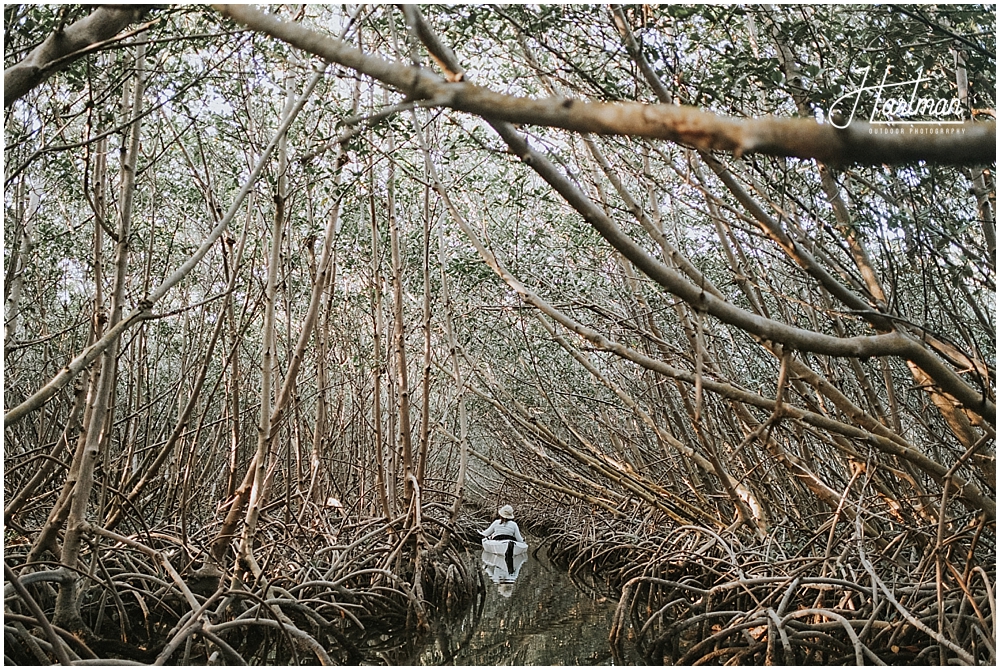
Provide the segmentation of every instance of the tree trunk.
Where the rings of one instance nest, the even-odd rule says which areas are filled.
[[[108,438],[105,431],[110,426],[113,409],[110,405],[117,379],[117,361],[119,342],[116,338],[106,349],[101,359],[100,374],[88,424],[85,429],[86,439],[80,457],[77,480],[72,495],[60,561],[65,566],[76,568],[83,538],[88,526],[86,515],[94,482],[94,471],[101,443]],[[141,124],[137,117],[130,129],[128,152],[123,155],[120,216],[115,236],[114,277],[108,325],[112,328],[122,320],[128,264],[129,243]],[[74,579],[60,586],[53,623],[71,630],[83,630],[85,626],[80,616],[79,583]],[[136,116],[142,106],[145,80],[145,44],[136,46],[136,72],[131,105],[126,107],[125,117]]]

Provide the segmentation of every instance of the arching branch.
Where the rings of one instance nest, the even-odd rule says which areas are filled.
[[[736,119],[685,106],[661,104],[587,102],[569,98],[530,99],[498,93],[463,81],[449,82],[425,69],[388,61],[362,52],[332,37],[244,5],[212,5],[216,10],[255,31],[262,32],[326,60],[356,70],[402,92],[413,99],[506,122],[550,126],[580,132],[665,139],[704,150],[731,152],[736,155],[753,153],[802,158],[814,158],[832,164],[872,164],[923,161],[952,164],[978,164],[996,161],[995,123],[968,123],[948,127],[956,132],[938,135],[910,134],[869,134],[868,123],[854,122],[844,129],[802,118],[774,118]]]

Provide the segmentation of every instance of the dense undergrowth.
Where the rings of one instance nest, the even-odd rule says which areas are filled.
[[[789,526],[772,528],[766,537],[736,529],[719,532],[700,527],[671,525],[655,513],[629,519],[610,519],[582,506],[548,510],[523,500],[524,526],[542,541],[537,546],[587,594],[619,600],[609,641],[617,663],[712,665],[994,664],[995,574],[993,538],[977,520],[938,542],[933,528],[903,529],[872,536],[859,515],[853,522],[831,518],[811,532]],[[237,568],[224,572],[207,560],[210,528],[182,543],[176,529],[162,528],[118,541],[93,542],[85,559],[89,574],[72,574],[54,563],[23,564],[28,545],[9,543],[6,561],[19,576],[18,584],[44,612],[54,605],[56,584],[75,576],[83,581],[82,629],[44,631],[27,600],[6,584],[5,663],[48,665],[64,654],[71,662],[131,662],[181,664],[417,664],[425,642],[463,618],[470,637],[480,621],[486,589],[483,576],[466,558],[485,512],[470,509],[449,527],[444,509],[432,504],[423,510],[421,526],[406,528],[405,518],[359,522],[319,515],[307,526],[272,521],[262,529],[261,578]],[[469,640],[452,640],[436,663],[447,663]],[[51,635],[56,635],[62,648],[57,654]]]
[[[131,661],[187,665],[218,664],[284,665],[293,664],[409,664],[422,638],[437,626],[480,609],[485,590],[482,576],[463,561],[463,539],[427,511],[421,529],[404,529],[403,519],[378,519],[360,523],[317,519],[309,529],[275,523],[262,534],[270,545],[257,548],[264,560],[260,579],[240,570],[225,572],[206,560],[208,533],[182,544],[175,529],[159,529],[123,542],[93,544],[84,561],[91,568],[88,575],[74,575],[52,563],[23,564],[28,545],[8,545],[6,560],[20,574],[19,583],[42,610],[51,610],[55,599],[53,584],[73,577],[85,579],[81,613],[85,626],[73,632],[54,627],[63,652],[71,661]],[[7,597],[5,662],[9,664],[49,664],[60,657],[24,599]]]
[[[812,532],[798,527],[776,528],[765,538],[692,527],[665,527],[647,522],[624,525],[590,523],[585,529],[553,535],[550,557],[568,570],[582,588],[620,598],[610,638],[618,662],[635,653],[647,664],[694,665],[876,665],[995,664],[995,544],[981,522],[974,521],[944,540],[935,542],[935,529],[900,529],[893,535],[867,536],[863,523],[830,520]]]
[[[545,551],[587,591],[620,601],[608,638],[618,662],[701,664],[995,663],[996,387],[995,7],[988,5],[635,5],[279,5],[274,6],[6,4],[5,19],[4,388],[5,662],[12,664],[142,662],[176,664],[447,663],[484,612],[484,577],[470,565],[480,522],[508,502]],[[921,102],[960,107],[954,119],[925,118],[909,133],[880,133],[862,76],[890,92],[921,84]],[[837,121],[854,85],[858,126]]]

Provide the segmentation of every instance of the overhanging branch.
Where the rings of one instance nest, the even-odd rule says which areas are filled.
[[[753,153],[814,159],[833,164],[873,164],[921,161],[955,164],[994,163],[996,156],[995,123],[967,123],[949,126],[950,134],[870,134],[870,125],[857,121],[843,130],[805,118],[775,118],[736,119],[685,106],[661,104],[587,102],[569,98],[531,99],[502,94],[464,81],[449,82],[426,69],[388,61],[360,51],[339,40],[297,23],[289,23],[245,5],[212,5],[219,12],[253,30],[261,32],[329,61],[355,70],[388,85],[414,99],[431,101],[435,105],[471,113],[498,121],[556,127],[578,132],[664,139],[709,151],[726,151],[738,155]]]
[[[56,71],[65,67],[75,60],[74,54],[85,56],[89,47],[112,38],[131,24],[139,20],[147,11],[147,7],[128,5],[121,6],[100,6],[89,15],[62,30],[54,32],[22,60],[4,71],[4,107],[8,107]]]

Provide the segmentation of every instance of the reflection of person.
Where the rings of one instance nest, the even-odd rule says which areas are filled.
[[[505,505],[498,510],[499,517],[485,530],[479,533],[488,539],[501,540],[515,540],[519,542],[525,542],[517,524],[514,520],[514,509],[509,505]]]
[[[517,580],[520,570],[527,560],[527,554],[521,554],[512,557],[511,561],[508,565],[505,555],[484,551],[481,557],[482,563],[490,580],[496,585],[511,584]]]
[[[512,583],[504,583],[499,585],[498,590],[499,594],[504,597],[509,598],[513,594],[514,586]]]

